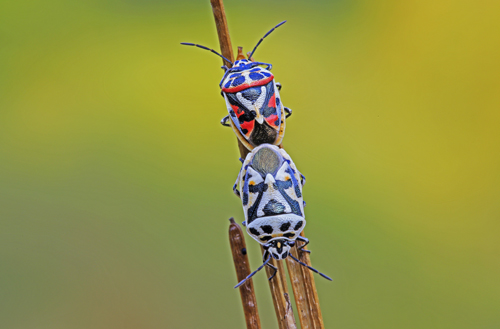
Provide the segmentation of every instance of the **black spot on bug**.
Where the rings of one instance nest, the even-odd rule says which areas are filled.
[[[283,223],[280,227],[280,230],[283,232],[287,231],[291,225],[291,223],[289,222],[285,222],[287,223]]]
[[[244,192],[243,191],[243,196],[242,200],[243,206],[246,206],[248,203],[248,193]]]
[[[288,252],[285,251],[282,256],[283,259],[287,257],[288,256]]]
[[[259,239],[262,241],[268,241],[273,237],[269,236],[264,236]]]
[[[272,253],[272,255],[275,259],[279,259],[279,255],[275,254],[277,253]]]
[[[268,225],[263,225],[259,227],[263,230],[264,233],[271,234],[273,233],[273,230],[272,226]]]
[[[275,200],[270,200],[264,207],[262,210],[266,216],[270,216],[284,213],[285,211],[285,205]]]
[[[247,254],[246,248],[242,248],[241,251],[242,254],[245,255]]]
[[[295,226],[294,229],[295,231],[299,230],[302,226],[303,225],[303,221],[299,221]]]
[[[256,236],[260,235],[260,232],[254,228],[249,228],[249,231],[254,235],[258,235]]]
[[[245,136],[248,132],[248,130],[244,128],[242,128],[241,131]]]
[[[290,232],[288,233],[283,234],[284,237],[288,238],[292,238],[296,235],[295,234]]]
[[[280,106],[280,98],[276,98],[276,105],[279,106]]]

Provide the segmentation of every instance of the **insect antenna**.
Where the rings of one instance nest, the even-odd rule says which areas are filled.
[[[235,286],[234,288],[236,288],[240,286],[244,283],[250,278],[253,276],[265,266],[266,266],[269,261],[270,261],[271,257],[270,255],[265,262],[256,270],[250,274],[244,279]]]
[[[326,279],[333,281],[331,278],[315,269],[302,262],[293,256],[292,254],[287,255],[297,262],[303,266],[307,267],[307,268],[316,273],[317,273]]]
[[[263,40],[265,38],[277,28],[287,22],[286,21],[286,20],[277,25],[269,31],[260,39],[255,47],[251,53],[248,57],[249,59],[252,58],[253,55],[257,48]]]
[[[209,51],[213,53],[214,53],[219,56],[232,65],[233,63],[222,55],[212,49],[209,48],[201,45],[190,43],[181,43],[182,45],[193,46],[201,48]]]

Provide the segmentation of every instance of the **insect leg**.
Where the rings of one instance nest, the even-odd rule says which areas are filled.
[[[333,281],[331,278],[315,269],[302,262],[293,256],[294,255],[289,254],[290,257],[297,262],[303,266],[307,267],[307,268],[316,273],[317,273],[326,279]]]
[[[304,242],[304,244],[297,248],[299,250],[303,252],[311,253],[310,252],[312,251],[308,250],[304,250],[303,248],[308,244],[309,244],[309,240],[306,238],[299,235],[296,239],[297,240]]]
[[[247,277],[237,284],[234,288],[236,288],[242,285],[245,281],[249,279],[253,276],[265,266],[268,264],[271,258],[271,256],[269,256],[265,262],[256,270],[247,276]]]
[[[273,265],[269,263],[267,263],[267,266],[274,270],[274,272],[268,279],[269,281],[275,276],[277,272],[277,268]]]
[[[281,83],[277,82],[276,81],[276,86],[279,91],[281,91],[282,86]]]
[[[229,115],[225,116],[225,117],[221,119],[220,124],[221,122],[221,125],[228,127],[229,127],[231,126],[227,123],[229,119]]]
[[[284,107],[284,110],[286,114],[285,118],[287,118],[291,116],[292,114],[292,110],[286,107]]]
[[[243,169],[243,165],[242,168],[241,168],[239,173],[233,186],[233,193],[239,197],[240,199],[241,197],[239,190],[238,192],[237,186],[240,179],[241,174]]]

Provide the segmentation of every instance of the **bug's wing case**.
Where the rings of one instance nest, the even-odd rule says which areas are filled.
[[[283,222],[291,222],[295,226],[298,222],[302,222],[300,229],[295,230],[296,234],[292,239],[296,238],[305,225],[303,202],[302,193],[301,174],[297,169],[291,158],[285,150],[270,144],[264,144],[255,148],[248,154],[243,163],[240,173],[238,183],[242,192],[242,199],[245,218],[247,225],[247,233],[258,242],[262,244],[266,243],[271,240],[263,241],[259,241],[259,236],[251,232],[251,228],[260,223],[264,225],[271,225],[275,233]],[[248,214],[248,209],[257,201],[257,195],[248,192],[248,180],[252,180],[256,185],[264,180],[250,165],[256,153],[263,148],[270,148],[275,152],[280,154],[283,159],[279,169],[275,176],[276,179],[286,175],[286,168],[290,168],[293,172],[292,185],[293,188],[288,191],[288,197],[292,198],[294,204],[300,208],[300,216],[290,211],[292,204],[286,203],[287,212],[274,216],[256,217],[252,216],[252,222],[249,221]],[[265,198],[261,198],[258,205],[256,211],[262,211],[262,207],[269,201]],[[280,195],[275,199],[279,199],[284,203],[284,199]],[[245,194],[248,196],[245,201]],[[276,239],[282,237],[278,236]]]
[[[250,138],[252,132],[251,131],[245,135],[242,130],[238,117],[235,117],[235,111],[241,110],[242,111],[248,110],[239,106],[235,108],[236,105],[231,104],[225,92],[223,94],[227,110],[229,114],[231,127],[237,137],[246,148],[250,150],[257,146]],[[266,105],[270,98],[274,97],[276,105],[276,114],[278,118],[278,127],[273,127],[270,125],[276,133],[276,138],[272,144],[275,145],[280,145],[284,136],[286,124],[284,108],[275,80],[272,78],[273,94],[275,95],[268,94],[266,98]],[[223,83],[224,84],[230,80],[230,76],[227,76]],[[266,70],[262,69],[270,74],[272,74]],[[269,93],[269,89],[265,91]]]
[[[229,122],[233,131],[237,137],[240,142],[249,150],[252,150],[255,146],[251,145],[247,138],[242,134],[241,129],[239,126],[239,124],[235,123],[235,118],[231,115],[231,111],[233,111],[232,107],[224,92],[223,94],[230,119]]]

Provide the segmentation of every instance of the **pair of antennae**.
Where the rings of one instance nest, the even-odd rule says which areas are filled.
[[[316,273],[317,273],[324,278],[328,280],[333,281],[331,278],[312,267],[302,262],[289,253],[288,256],[301,265],[306,267],[310,270]],[[265,262],[256,270],[250,274],[244,279],[235,286],[234,288],[236,288],[240,286],[253,276],[265,266],[271,264],[268,264],[271,258],[271,254],[269,256]],[[269,279],[269,280],[273,278],[276,273],[276,269],[275,268],[275,272]]]
[[[222,55],[212,49],[208,48],[204,46],[192,43],[181,43],[182,45],[193,46],[201,48],[209,51],[219,56],[232,65],[233,65],[233,62],[232,62]],[[248,58],[252,58],[252,57],[255,52],[257,48],[266,37],[270,34],[277,28],[282,25],[287,21],[285,20],[277,25],[265,34],[258,42],[251,53],[248,57]]]

